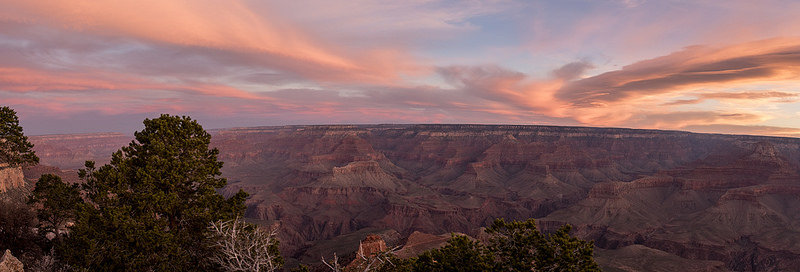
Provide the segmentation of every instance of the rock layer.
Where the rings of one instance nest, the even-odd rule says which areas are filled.
[[[0,164],[0,193],[5,192],[10,189],[14,188],[25,187],[25,182],[23,172],[21,167],[9,167],[8,164]]]
[[[6,249],[4,253],[0,258],[0,272],[24,272],[24,270],[22,262],[12,255],[10,251]]]

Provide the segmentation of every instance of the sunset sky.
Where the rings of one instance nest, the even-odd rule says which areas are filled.
[[[244,126],[310,124],[440,123],[531,124],[643,128],[800,137],[800,1],[609,0],[583,1],[467,1],[407,0],[403,1],[319,0],[268,1],[264,0],[101,0],[0,0],[0,104],[15,108],[27,135],[111,131],[129,133],[142,128],[141,120],[165,113],[192,116],[208,129]]]

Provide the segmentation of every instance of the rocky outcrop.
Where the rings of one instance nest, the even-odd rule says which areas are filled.
[[[25,185],[24,175],[21,167],[11,167],[4,163],[0,165],[0,193],[5,192],[10,189],[15,188],[24,187]]]
[[[21,261],[20,261],[11,254],[10,250],[5,250],[4,254],[0,258],[0,272],[24,272],[23,265]]]
[[[375,258],[380,254],[387,251],[388,249],[384,240],[380,235],[371,234],[359,242],[359,247],[356,253],[356,257],[351,263],[346,266],[346,269],[353,269],[359,267],[363,267],[367,265],[371,262],[371,258]]]

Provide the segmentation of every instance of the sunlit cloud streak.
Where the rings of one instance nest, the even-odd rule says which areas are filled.
[[[676,100],[663,104],[669,106],[675,105],[696,104],[709,100],[763,100],[767,99],[772,103],[793,103],[798,102],[796,98],[800,97],[800,94],[796,93],[792,93],[772,91],[764,91],[760,92],[756,91],[746,91],[748,92],[728,93],[722,92],[693,94],[696,98],[692,99]]]
[[[800,70],[794,69],[800,62],[800,40],[794,39],[787,45],[787,40],[777,39],[750,43],[724,48],[691,47],[669,55],[635,63],[618,70],[573,82],[560,91],[559,98],[581,104],[588,104],[600,102],[612,102],[637,96],[672,92],[709,85],[746,83],[750,82],[790,80],[800,76]]]
[[[315,79],[334,81],[383,81],[392,79],[405,69],[413,70],[413,67],[405,67],[407,56],[402,56],[402,52],[390,49],[360,51],[358,55],[341,54],[306,35],[304,31],[281,19],[282,15],[268,9],[261,9],[259,15],[253,12],[246,1],[165,1],[147,0],[134,2],[114,0],[98,2],[97,1],[6,1],[7,8],[0,16],[11,22],[32,22],[69,30],[73,30],[111,37],[127,37],[153,43],[161,43],[187,47],[211,48],[226,52],[247,55],[263,65],[302,74]]]

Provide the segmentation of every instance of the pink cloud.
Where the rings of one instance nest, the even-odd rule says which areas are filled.
[[[662,104],[667,106],[691,104],[697,104],[709,100],[767,100],[772,103],[792,103],[797,102],[796,98],[800,97],[800,94],[796,93],[781,92],[775,91],[765,91],[761,92],[757,91],[748,91],[746,92],[739,92],[731,93],[723,92],[705,93],[693,94],[698,98],[692,99],[675,100]]]
[[[721,48],[691,47],[669,55],[635,63],[621,69],[570,83],[559,93],[559,98],[576,103],[609,102],[626,99],[635,96],[676,92],[691,88],[724,84],[731,86],[753,82],[766,81],[785,81],[797,77],[800,73],[792,67],[800,64],[800,40],[774,39]]]
[[[147,0],[134,2],[114,0],[100,2],[80,1],[8,1],[7,8],[0,12],[0,18],[7,21],[41,24],[102,36],[134,38],[153,43],[161,43],[184,47],[198,47],[244,55],[263,66],[287,70],[318,80],[331,81],[388,82],[395,81],[401,73],[418,73],[421,68],[404,51],[390,48],[373,48],[356,52],[346,52],[339,47],[316,40],[271,9],[260,9],[256,14],[247,1],[190,1],[186,0],[168,1]]]

